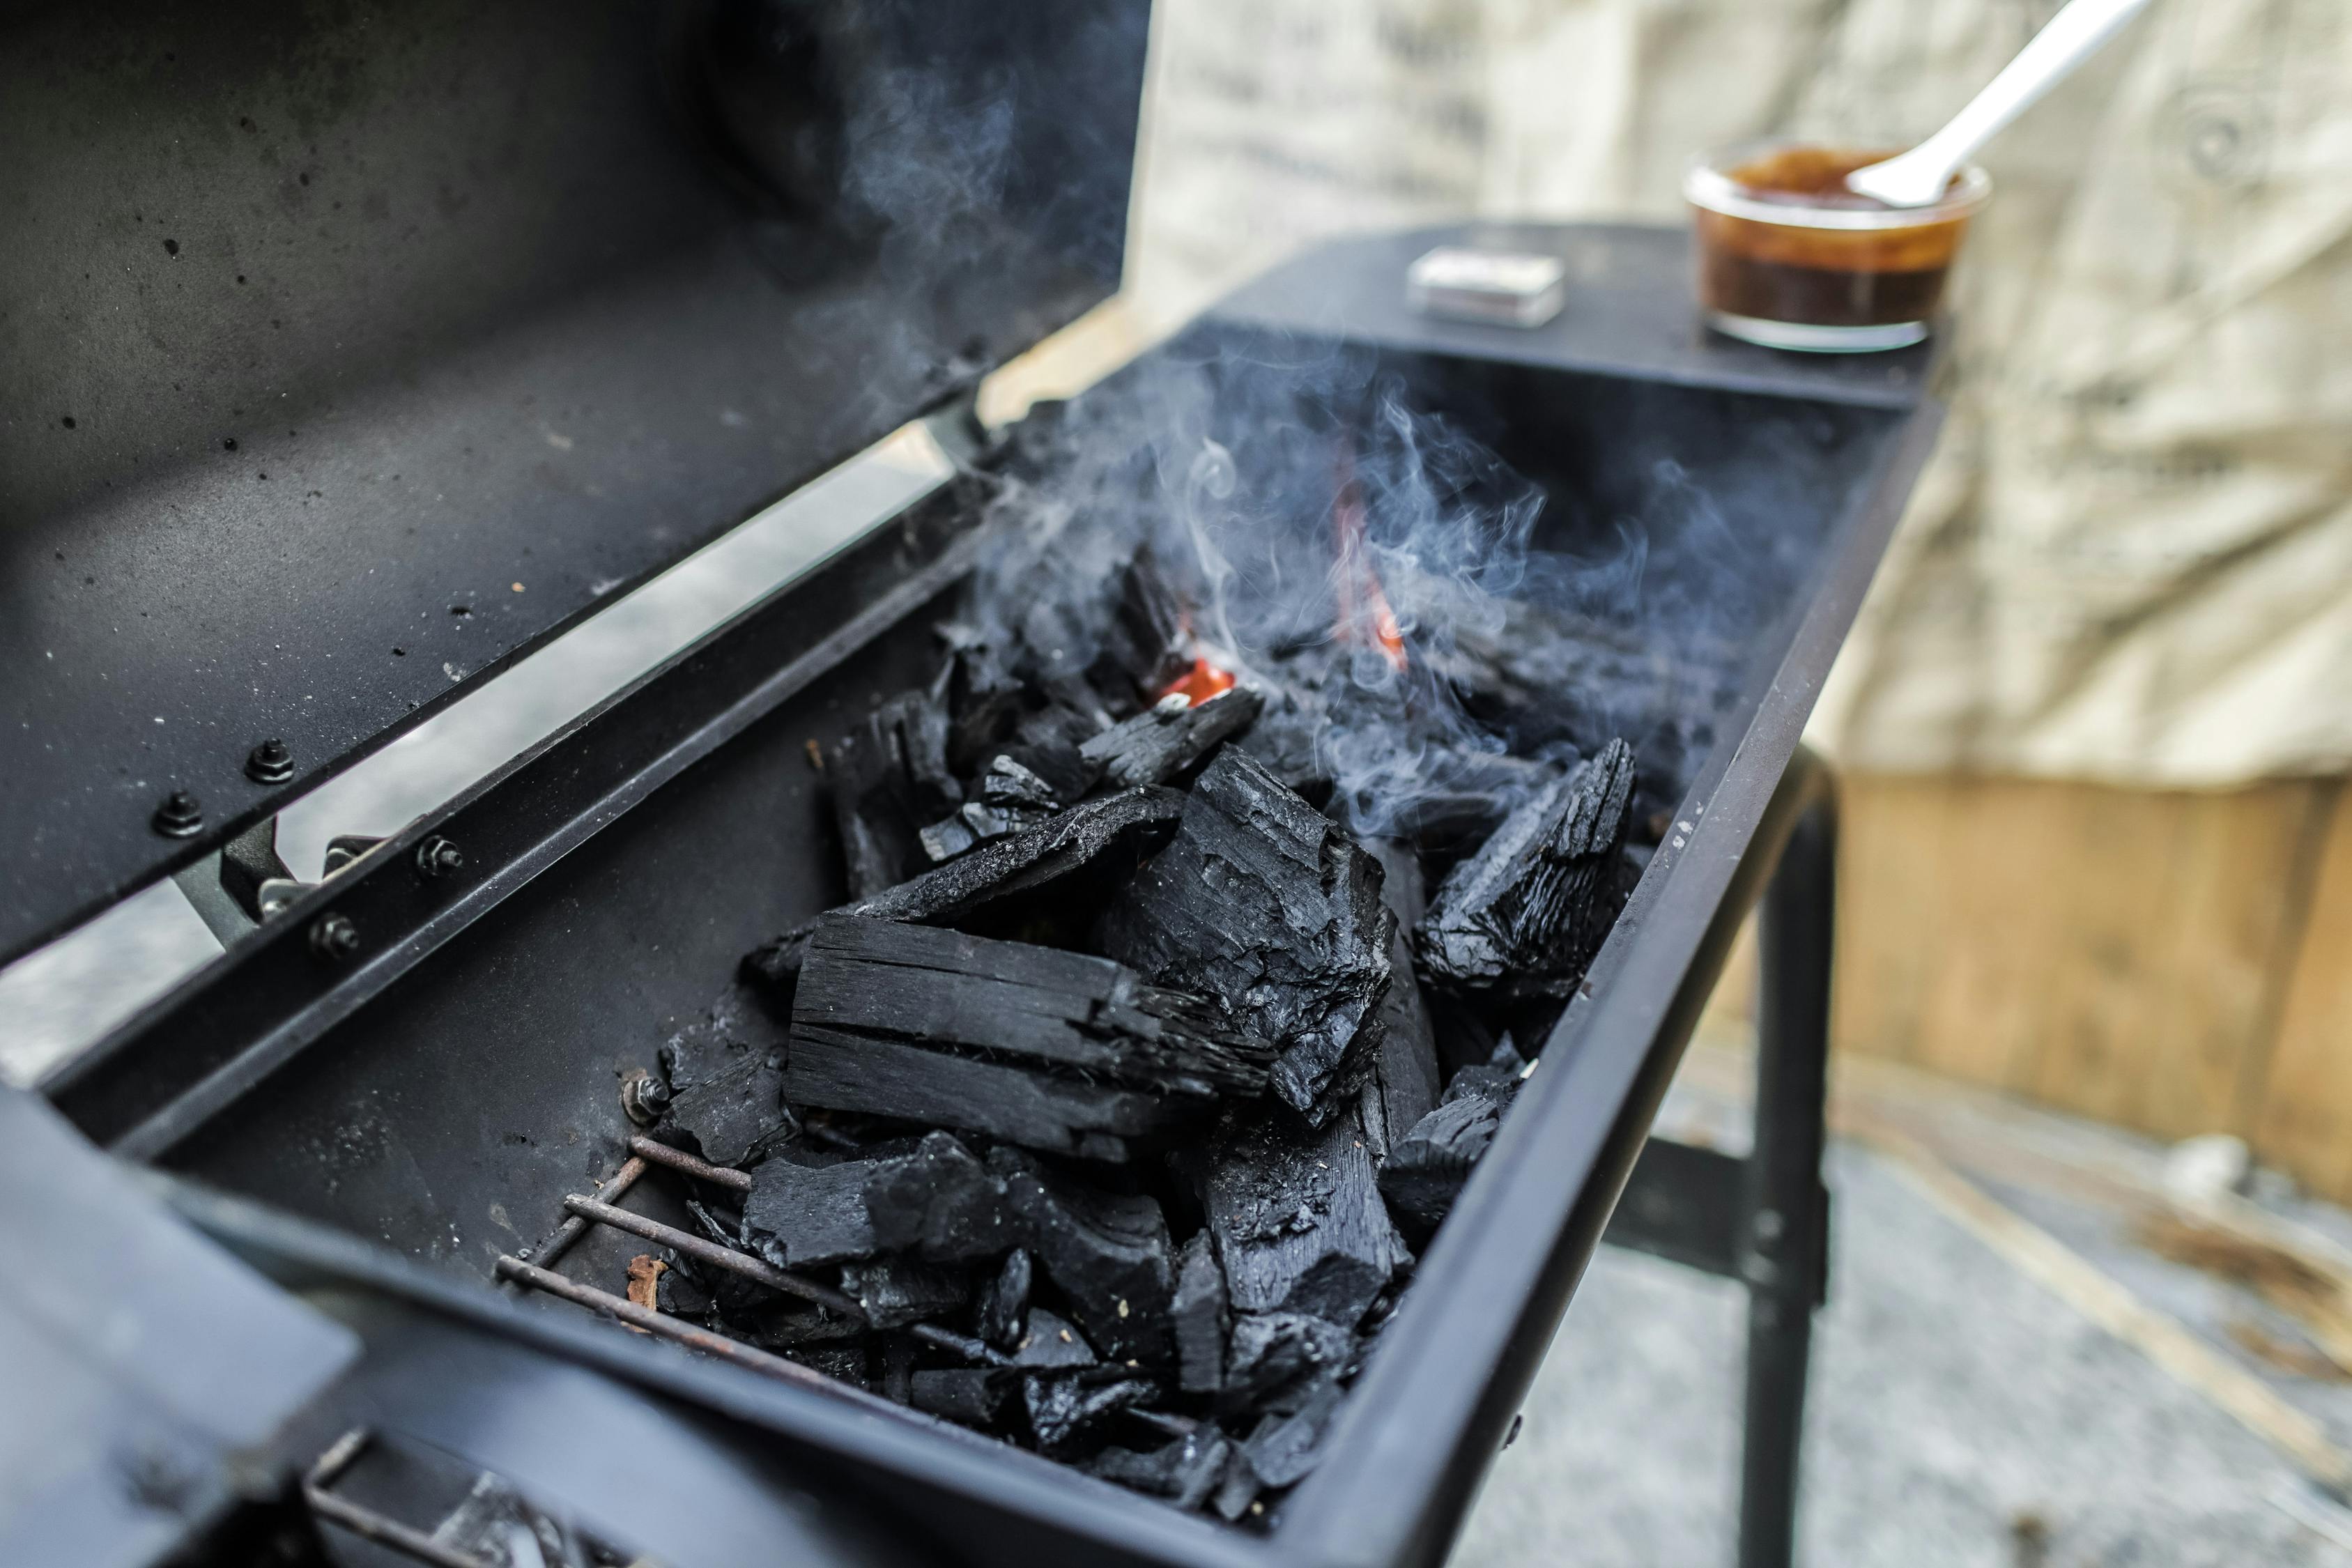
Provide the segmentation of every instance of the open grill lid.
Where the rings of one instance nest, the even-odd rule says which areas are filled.
[[[23,7],[0,25],[0,962],[193,859],[413,723],[456,692],[977,378],[1109,294],[1118,280],[1143,68],[1147,0],[706,0],[700,4],[319,6],[247,0],[194,9],[134,0],[100,7]],[[153,818],[175,789],[196,797],[202,826],[167,837]],[[286,742],[291,776],[257,783],[247,755],[266,738]]]

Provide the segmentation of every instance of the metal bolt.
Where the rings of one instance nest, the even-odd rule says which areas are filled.
[[[290,751],[282,740],[273,737],[264,741],[253,748],[247,760],[246,771],[249,778],[263,784],[278,784],[290,781],[295,774]]]
[[[659,1121],[671,1098],[667,1085],[643,1068],[631,1068],[622,1082],[620,1099],[625,1112],[632,1122],[641,1126],[652,1126]]]
[[[466,859],[464,853],[453,841],[436,835],[427,838],[419,845],[415,853],[415,863],[420,873],[428,878],[439,878],[454,874],[463,868]]]
[[[309,939],[312,950],[319,957],[331,961],[340,961],[353,955],[360,944],[360,934],[356,926],[348,917],[339,913],[328,913],[319,918],[310,928]]]
[[[152,816],[152,824],[156,832],[169,837],[185,837],[194,836],[202,830],[204,820],[200,803],[186,790],[174,790]]]

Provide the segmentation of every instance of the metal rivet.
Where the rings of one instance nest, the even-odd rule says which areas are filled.
[[[467,860],[463,852],[454,842],[444,837],[433,836],[422,841],[415,853],[415,863],[420,873],[428,878],[437,878],[451,875],[462,869]]]
[[[202,830],[204,820],[200,803],[186,790],[174,790],[154,813],[152,821],[154,830],[168,837],[185,837],[194,836]]]
[[[360,934],[356,926],[348,917],[339,913],[329,913],[317,920],[310,928],[308,940],[315,954],[324,959],[338,961],[351,957],[360,946]]]
[[[273,737],[261,742],[249,752],[246,764],[246,773],[253,781],[266,784],[279,784],[292,780],[294,770],[290,750],[281,739]]]

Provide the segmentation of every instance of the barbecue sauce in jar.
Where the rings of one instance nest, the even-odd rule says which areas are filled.
[[[1743,150],[1695,165],[1685,185],[1695,216],[1700,303],[1717,330],[1779,347],[1828,351],[1896,347],[1924,338],[1969,223],[1989,191],[1989,180],[1973,167],[1955,176],[1943,199],[1930,207],[1900,210],[1847,190],[1843,180],[1853,171],[1894,155],[1892,151],[1784,145]]]

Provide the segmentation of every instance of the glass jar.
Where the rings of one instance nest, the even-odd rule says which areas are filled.
[[[1895,208],[1845,189],[1846,174],[1894,155],[1902,149],[1863,151],[1790,142],[1753,142],[1693,162],[1683,187],[1694,213],[1700,302],[1709,325],[1729,335],[1769,347],[1815,352],[1876,351],[1906,346],[1925,339],[1969,220],[1991,194],[1989,175],[1972,164],[1953,177],[1943,198],[1927,208]]]

